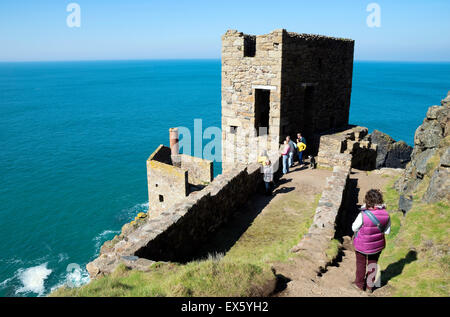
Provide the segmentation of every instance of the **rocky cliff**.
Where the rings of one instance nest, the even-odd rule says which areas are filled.
[[[410,161],[413,148],[405,143],[404,141],[396,141],[388,135],[377,130],[375,130],[367,137],[373,144],[377,144],[377,151],[375,167],[377,170],[384,167],[389,168],[405,168]]]
[[[399,204],[399,209],[405,213],[410,210],[415,199],[420,199],[428,203],[434,203],[446,199],[450,199],[450,138],[449,134],[450,128],[450,91],[446,98],[442,101],[440,106],[433,106],[429,108],[423,123],[416,131],[414,141],[414,149],[411,155],[411,161],[406,167],[403,177],[400,178],[396,184],[396,188],[401,194]]]

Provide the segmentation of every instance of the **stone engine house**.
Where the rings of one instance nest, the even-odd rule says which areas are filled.
[[[299,131],[307,140],[309,153],[318,154],[318,135],[327,131],[343,128],[348,124],[352,84],[354,45],[354,40],[314,35],[293,33],[280,29],[265,35],[249,35],[230,29],[222,38],[222,162],[224,172],[238,165],[254,162],[262,149],[274,154],[288,134],[294,139]]]
[[[149,204],[149,214],[153,217],[157,216],[164,210],[171,207],[191,193],[200,190],[210,183],[213,179],[213,162],[199,158],[183,154],[179,154],[178,133],[178,129],[174,128],[170,130],[170,148],[161,144],[151,155],[147,161],[147,173]]]

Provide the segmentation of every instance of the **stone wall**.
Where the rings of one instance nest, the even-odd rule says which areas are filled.
[[[299,131],[308,139],[312,139],[313,134],[332,128],[346,126],[348,122],[352,81],[354,41],[314,35],[290,33],[283,29],[265,35],[251,36],[235,31],[228,31],[222,38],[222,140],[223,170],[226,171],[237,164],[245,164],[255,160],[250,155],[252,151],[261,140],[261,136],[255,128],[268,126],[267,146],[263,149],[276,152],[280,143],[290,134],[293,139]],[[309,151],[315,150],[312,142]],[[269,100],[266,103],[260,100]]]
[[[323,132],[335,128],[346,127],[348,124],[352,84],[354,45],[353,40],[315,35],[283,32],[283,42],[281,102],[281,136],[289,135],[294,136],[299,132],[309,140],[317,133]],[[309,151],[317,153],[317,149],[310,146]],[[311,141],[307,143],[314,145]]]
[[[377,152],[377,146],[365,138],[368,134],[368,129],[364,127],[353,127],[343,131],[331,134],[325,134],[320,136],[319,151],[317,159],[317,162],[320,167],[331,168],[335,166],[339,166],[347,168],[351,167],[363,170],[371,170],[375,168],[375,163]]]
[[[138,270],[144,270],[155,261],[171,261],[182,262],[190,259],[199,247],[221,226],[226,223],[232,214],[241,206],[246,203],[249,199],[262,185],[263,178],[259,164],[252,164],[244,168],[236,168],[229,171],[229,173],[220,175],[201,191],[194,192],[165,210],[156,217],[148,217],[124,226],[120,235],[115,237],[112,241],[106,242],[101,249],[99,257],[87,265],[91,277],[110,273],[121,263]],[[275,157],[271,160],[279,165],[279,158]],[[282,170],[278,169],[277,176]]]
[[[181,164],[181,168],[188,171],[188,180],[189,184],[196,185],[205,185],[210,183],[213,179],[213,162],[199,158],[187,155],[181,154],[180,157]]]
[[[331,241],[335,238],[338,216],[346,207],[344,203],[344,198],[349,178],[350,168],[340,167],[334,167],[332,176],[327,178],[326,185],[316,210],[313,222],[307,234],[302,239],[299,244],[292,249],[293,253],[301,252],[302,255],[307,257],[312,261],[317,264],[317,271],[319,272],[327,267],[330,260],[325,252],[329,246]]]
[[[268,139],[267,151],[278,151],[280,128],[280,100],[282,45],[283,30],[275,30],[271,34],[255,36],[255,50],[254,56],[245,56],[246,44],[250,45],[252,41],[245,41],[250,37],[241,32],[230,30],[222,38],[222,157],[222,167],[225,172],[238,164],[246,164],[252,160],[249,156],[250,145],[256,145],[259,141],[255,132],[255,88],[264,87],[270,91],[270,105]]]
[[[153,216],[158,214],[163,210],[170,207],[172,205],[189,194],[188,179],[188,174],[187,170],[177,167],[172,165],[171,158],[171,152],[170,148],[160,145],[150,157],[147,161],[147,174],[148,186],[149,208],[149,215]]]

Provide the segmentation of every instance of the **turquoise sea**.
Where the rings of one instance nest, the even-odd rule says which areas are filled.
[[[203,118],[203,127],[220,126],[220,60],[182,60],[177,61],[115,61],[93,62],[11,63],[0,63],[0,296],[42,296],[67,280],[78,285],[89,281],[84,266],[96,256],[102,243],[118,233],[122,225],[147,208],[146,159],[160,143],[168,144],[168,128],[176,126],[193,127],[193,119]],[[412,144],[415,130],[422,121],[429,106],[439,103],[450,89],[450,63],[355,62],[351,114],[351,123],[375,128]]]

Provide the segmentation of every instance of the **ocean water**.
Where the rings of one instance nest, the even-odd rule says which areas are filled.
[[[121,226],[148,208],[146,180],[146,159],[160,143],[168,144],[168,128],[176,126],[193,127],[193,119],[203,118],[203,127],[220,126],[220,60],[172,61],[57,62],[53,63],[0,63],[0,296],[43,296],[61,284],[81,285],[89,280],[85,265],[96,257],[103,242],[111,239],[120,232]],[[422,121],[429,106],[439,103],[450,88],[450,63],[389,63],[356,62],[355,66],[350,123],[378,129],[412,145],[415,130]],[[220,166],[216,166],[215,172],[220,174]]]

